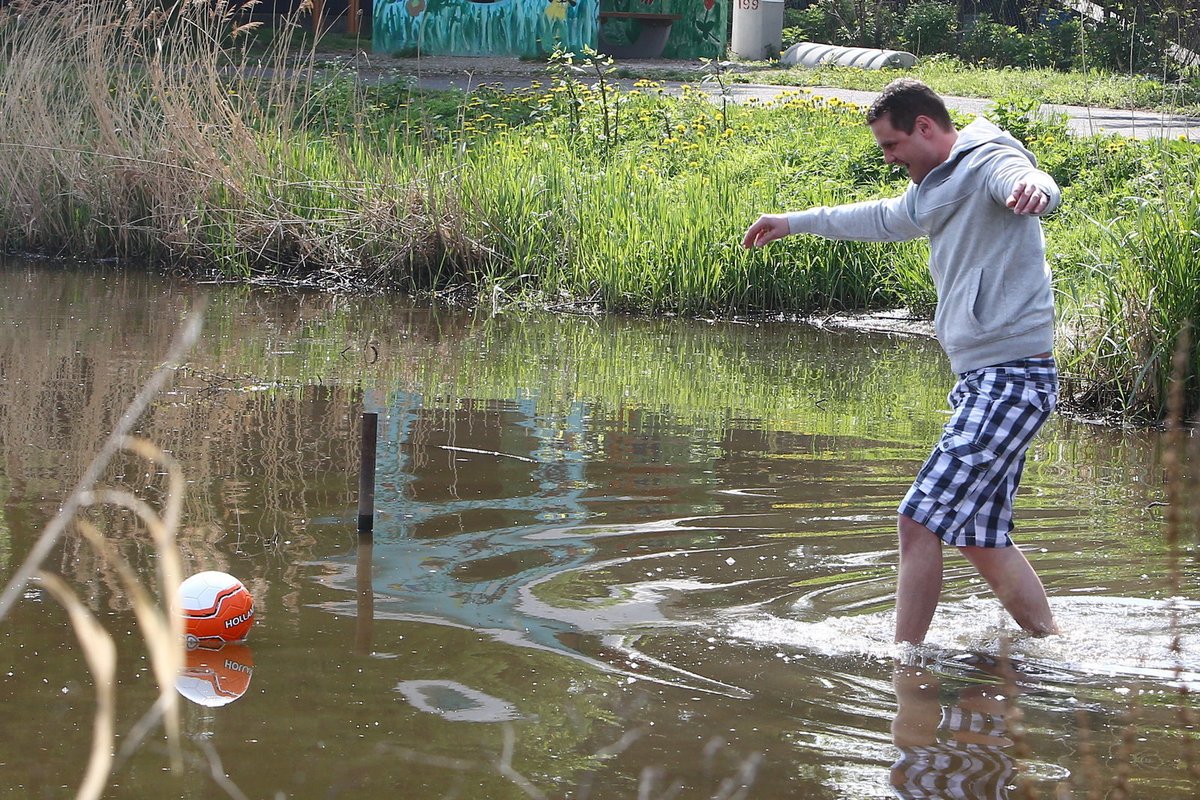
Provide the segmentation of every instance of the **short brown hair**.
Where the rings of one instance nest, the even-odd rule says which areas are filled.
[[[917,116],[924,115],[933,120],[942,128],[948,131],[953,128],[953,123],[943,101],[929,86],[918,80],[911,78],[900,78],[888,84],[867,111],[867,124],[874,123],[889,114],[891,125],[896,129],[906,134],[912,134]]]

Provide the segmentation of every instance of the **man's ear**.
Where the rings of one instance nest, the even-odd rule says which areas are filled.
[[[923,115],[918,115],[914,121],[914,130],[923,136],[928,137],[936,125],[930,117]]]

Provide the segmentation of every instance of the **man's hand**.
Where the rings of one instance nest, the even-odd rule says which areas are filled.
[[[1019,180],[1014,186],[1013,190],[1006,202],[1007,207],[1011,208],[1016,215],[1036,215],[1044,211],[1049,202],[1049,196],[1034,184]]]
[[[786,216],[781,214],[767,214],[762,216],[746,231],[741,244],[745,248],[759,247],[786,236],[790,234],[790,227]]]

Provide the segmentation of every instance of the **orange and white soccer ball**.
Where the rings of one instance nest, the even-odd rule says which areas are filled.
[[[254,621],[254,605],[252,597],[241,581],[226,573],[218,571],[204,571],[187,578],[180,586],[179,595],[188,647],[211,646],[245,639]]]

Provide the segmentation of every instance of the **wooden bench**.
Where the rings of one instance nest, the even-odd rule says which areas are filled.
[[[599,51],[617,58],[642,58],[651,59],[661,57],[674,22],[682,18],[680,14],[670,14],[614,11],[600,11],[599,18],[602,23],[609,20],[633,20],[640,23],[640,30],[635,40],[625,44],[619,44],[608,41],[601,32],[598,39]]]

